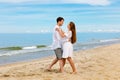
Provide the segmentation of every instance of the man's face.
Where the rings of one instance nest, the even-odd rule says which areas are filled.
[[[64,20],[62,20],[59,22],[60,26],[62,26],[64,22]]]

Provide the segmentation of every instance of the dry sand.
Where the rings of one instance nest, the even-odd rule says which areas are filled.
[[[58,63],[54,66],[51,72],[49,72],[45,71],[45,70],[51,62],[52,61],[54,57],[50,57],[42,59],[30,61],[28,62],[23,62],[12,64],[1,66],[0,67],[0,80],[120,80],[120,44],[113,44],[115,45],[106,46],[84,51],[74,52],[74,58],[73,56],[77,69],[78,73],[76,74],[70,74],[70,72],[72,72],[71,68],[68,62],[66,64],[64,70],[65,68],[65,73],[59,73],[58,71],[59,67]]]

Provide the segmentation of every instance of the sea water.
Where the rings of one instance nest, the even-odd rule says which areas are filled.
[[[0,62],[1,66],[3,64],[14,63],[12,62],[26,61],[36,59],[42,58],[50,56],[53,56],[54,55],[54,51],[49,47],[52,43],[52,33],[38,33],[34,34],[36,33],[26,34],[9,34],[5,33],[7,34],[0,34],[0,48],[13,47],[19,46],[23,48],[22,50],[0,50]],[[77,33],[77,42],[78,43],[74,44],[74,51],[84,50],[94,48],[101,46],[109,45],[111,44],[120,43],[120,33],[115,33],[111,32],[113,33],[107,32],[103,33],[99,32],[82,32],[84,33],[80,32],[82,33]],[[38,45],[46,45],[46,47],[40,48],[32,48],[33,46],[37,46]],[[31,48],[26,49],[23,47],[31,47]]]

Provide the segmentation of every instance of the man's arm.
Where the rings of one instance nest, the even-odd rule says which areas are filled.
[[[63,39],[65,36],[64,32],[61,30],[57,28],[56,30]]]
[[[61,39],[59,32],[56,30],[55,31],[56,37],[58,40],[62,40]],[[57,29],[59,28],[55,28]]]

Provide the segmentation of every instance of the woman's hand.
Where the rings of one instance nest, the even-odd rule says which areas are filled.
[[[65,33],[61,28],[61,32],[64,34]]]
[[[56,31],[60,31],[60,29],[58,28],[56,28]]]
[[[63,29],[56,28],[56,31],[58,31],[62,38],[63,37],[65,36],[63,31],[61,30]]]

